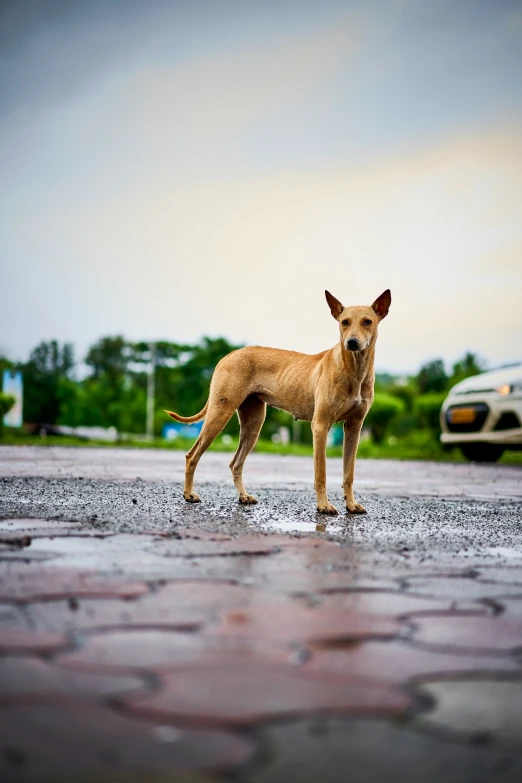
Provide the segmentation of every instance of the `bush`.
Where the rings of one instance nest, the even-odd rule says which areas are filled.
[[[392,421],[402,414],[405,409],[405,405],[403,401],[393,395],[385,393],[376,393],[373,404],[368,413],[365,422],[370,428],[374,442],[379,443],[383,441],[385,436]]]
[[[16,401],[15,397],[11,395],[0,392],[0,438],[3,434],[3,419],[6,414],[11,410]]]
[[[433,433],[438,435],[440,432],[440,422],[439,417],[441,407],[446,396],[445,392],[441,393],[431,393],[422,395],[416,398],[414,402],[414,411],[422,428],[428,429]]]
[[[415,399],[418,395],[418,390],[416,384],[411,380],[405,383],[396,383],[392,385],[386,390],[392,395],[398,398],[404,402],[405,408],[408,413],[411,413],[413,409],[413,404]]]

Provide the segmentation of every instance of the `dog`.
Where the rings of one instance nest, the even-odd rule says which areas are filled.
[[[230,465],[240,504],[256,504],[258,499],[246,492],[242,476],[245,459],[256,444],[269,405],[290,412],[296,419],[312,421],[315,488],[318,513],[335,515],[338,511],[328,500],[326,490],[326,447],[328,431],[333,424],[343,422],[344,434],[343,457],[343,486],[346,509],[351,514],[366,513],[365,508],[354,500],[353,483],[355,460],[362,424],[373,400],[375,347],[379,323],[389,313],[391,294],[388,288],[369,306],[345,306],[326,290],[325,295],[333,317],[339,324],[340,340],[333,348],[314,355],[258,346],[245,347],[231,352],[217,364],[211,380],[208,399],[203,409],[193,416],[185,417],[171,411],[164,411],[177,421],[189,424],[205,419],[198,438],[186,456],[184,499],[194,504],[201,501],[193,489],[195,469],[202,455],[219,434],[236,411],[240,422],[240,436],[238,448]]]

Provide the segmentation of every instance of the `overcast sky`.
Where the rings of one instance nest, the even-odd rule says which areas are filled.
[[[104,335],[192,342],[205,334],[312,353],[332,346],[339,336],[324,298],[325,287],[346,304],[368,304],[389,286],[394,303],[381,327],[377,356],[379,370],[413,372],[423,361],[440,356],[451,362],[468,350],[478,351],[492,366],[522,358],[522,3],[518,0],[343,0],[3,0],[0,8],[0,352],[21,360],[42,338],[72,341],[80,358],[89,344]]]

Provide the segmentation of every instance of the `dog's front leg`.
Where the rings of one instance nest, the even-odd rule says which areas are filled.
[[[326,492],[326,445],[330,422],[323,419],[319,416],[314,416],[312,422],[314,465],[314,473],[315,481],[314,486],[317,498],[317,512],[334,515],[338,512],[335,507],[329,503]]]
[[[354,417],[344,422],[343,461],[343,486],[346,508],[349,513],[366,513],[365,509],[362,505],[355,502],[353,491],[353,485],[356,454],[360,436],[364,416],[362,417]]]

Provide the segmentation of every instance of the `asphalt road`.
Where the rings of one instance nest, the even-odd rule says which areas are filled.
[[[181,493],[185,454],[175,451],[92,448],[2,447],[0,451],[0,518],[30,517],[80,521],[104,529],[133,532],[149,529],[173,530],[176,526],[238,533],[279,531],[334,537],[362,550],[409,559],[485,559],[512,564],[522,557],[522,469],[517,466],[360,460],[356,463],[356,498],[365,505],[368,515],[351,517],[344,512],[341,487],[341,459],[328,459],[329,496],[340,512],[338,517],[328,518],[315,512],[312,458],[259,454],[251,454],[245,466],[245,483],[260,501],[255,507],[239,507],[228,466],[230,454],[207,453],[199,464],[195,482],[203,503],[196,505],[185,504]]]

